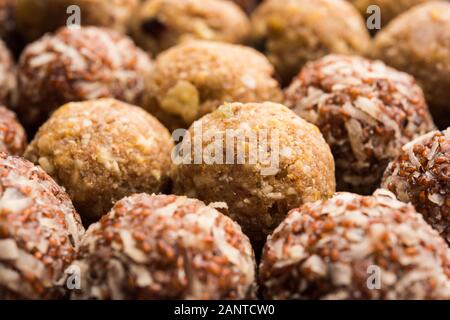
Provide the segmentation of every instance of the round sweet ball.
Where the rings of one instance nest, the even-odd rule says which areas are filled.
[[[372,16],[376,11],[370,10],[371,6],[378,6],[380,14],[381,22],[381,27],[386,26],[389,22],[402,13],[415,6],[432,0],[372,0],[347,0],[354,4],[363,16],[368,17]]]
[[[221,210],[239,223],[252,242],[258,255],[267,237],[284,218],[289,210],[309,201],[313,201],[330,197],[335,191],[334,161],[329,147],[316,127],[297,116],[284,105],[268,103],[241,103],[225,104],[216,111],[205,116],[193,124],[181,143],[177,145],[177,152],[174,158],[173,185],[173,192],[202,200],[207,203],[224,202],[224,206]]]
[[[128,195],[139,192],[161,192],[167,184],[167,175],[170,168],[173,143],[169,132],[153,117],[140,108],[112,99],[102,99],[90,101],[70,103],[60,107],[40,129],[26,150],[25,157],[36,164],[38,164],[61,185],[65,187],[78,211],[85,221],[97,220],[109,211],[115,202]]]
[[[22,126],[18,121],[16,117],[15,113],[3,106],[0,106],[0,152],[4,152],[13,155],[21,156],[25,150],[27,143],[27,139],[25,131]]]
[[[354,56],[329,55],[316,61],[308,63],[286,91],[286,104],[304,119],[317,125],[331,147],[336,161],[338,191],[350,191],[363,194],[371,194],[379,185],[383,173],[390,161],[398,155],[402,146],[413,139],[435,128],[421,89],[411,76],[388,67],[380,61],[373,61]]]
[[[153,68],[149,57],[128,38],[117,33],[103,28],[92,27],[70,28],[64,27],[53,35],[47,35],[26,47],[21,56],[18,69],[19,87],[19,104],[18,113],[24,124],[31,131],[36,130],[56,108],[68,102],[90,100],[101,98],[113,98],[134,104],[139,104],[144,91],[146,78]]]
[[[388,167],[383,177],[382,187],[390,190],[396,195],[398,199],[404,202],[413,204],[418,212],[422,214],[427,222],[430,223],[450,244],[450,127],[443,131],[434,131],[420,137],[404,146],[400,154]]]
[[[22,35],[29,41],[35,40],[48,32],[52,32],[63,26],[70,25],[91,25],[110,28],[119,32],[123,33],[127,32],[129,20],[132,19],[134,12],[141,0],[42,0],[17,0],[16,19],[17,27]]]
[[[200,201],[172,195],[156,195],[138,194],[119,201],[106,216],[89,228],[82,242],[77,259],[73,264],[80,270],[81,290],[72,291],[71,299],[198,299],[254,299],[256,290],[255,271],[256,266],[253,251],[249,241],[236,223],[213,208]]]
[[[349,3],[343,0],[319,0],[315,1],[305,0],[288,0],[284,1],[274,0],[265,0],[255,11],[252,16],[253,38],[255,43],[267,56],[276,69],[284,84],[289,84],[290,80],[298,73],[303,65],[310,60],[314,60],[330,53],[347,54],[364,54],[370,45],[370,37],[363,20],[358,11]]]
[[[422,299],[450,299],[450,251],[445,242],[423,219],[411,206],[396,200],[394,195],[386,190],[381,189],[372,196],[361,196],[349,193],[339,193],[329,200],[306,204],[299,209],[292,210],[286,219],[269,238],[264,249],[259,275],[263,296],[267,299],[330,299],[334,300],[373,299],[385,300]]]
[[[54,299],[61,298],[64,293],[64,281],[60,281],[64,276],[64,271],[74,259],[84,231],[80,219],[64,189],[60,187],[40,168],[21,158],[0,153],[0,299]]]
[[[423,87],[433,115],[437,123],[444,128],[450,125],[450,93],[448,89],[450,85],[450,2],[440,1],[433,1],[428,3],[414,7],[395,19],[377,35],[374,42],[373,55],[398,69],[409,73],[414,76]]]
[[[237,45],[205,41],[192,41],[172,48],[163,53],[156,59],[154,71],[150,76],[144,104],[145,108],[155,115],[170,129],[185,128],[202,116],[215,110],[225,102],[259,102],[268,101],[281,102],[283,94],[277,82],[274,78],[274,69],[264,56],[252,48]]]
[[[245,14],[238,6],[231,2],[224,0],[147,0],[141,6],[136,17],[131,24],[131,33],[138,44],[142,47],[150,51],[155,55],[167,49],[184,41],[195,39],[199,39],[235,43],[243,43],[250,34],[250,23],[248,18]]]
[[[0,40],[0,105],[5,105],[9,107],[15,107],[17,100],[17,77],[15,64],[11,53],[1,38]]]

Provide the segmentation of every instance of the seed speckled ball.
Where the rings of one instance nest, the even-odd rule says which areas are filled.
[[[134,104],[139,104],[145,87],[145,79],[152,70],[152,65],[148,56],[127,37],[107,29],[94,27],[82,27],[77,29],[64,27],[53,35],[46,35],[39,40],[27,46],[20,59],[19,68],[19,105],[18,114],[28,131],[33,131],[48,118],[49,114],[64,103],[102,98],[113,98]]]
[[[437,131],[432,132],[420,137],[404,146],[400,154],[389,166],[384,175],[382,186],[396,194],[397,198],[404,202],[413,204],[418,212],[422,214],[427,222],[430,223],[450,244],[450,127],[441,132]]]
[[[17,88],[16,69],[13,58],[9,50],[6,46],[4,42],[0,39],[0,104],[11,108],[15,106],[17,98]]]
[[[443,128],[450,125],[450,75],[450,2],[440,1],[433,1],[412,8],[392,21],[388,26],[378,33],[373,46],[373,56],[400,70],[407,72],[415,77],[424,89],[427,99],[436,122]]]
[[[378,187],[387,164],[398,155],[402,146],[417,137],[435,128],[421,89],[411,76],[388,67],[379,61],[373,61],[355,56],[330,55],[316,61],[308,63],[286,91],[286,105],[307,121],[317,125],[331,147],[336,161],[338,191],[350,191],[369,195]]]
[[[53,299],[62,298],[64,291],[63,284],[59,282],[64,276],[64,270],[72,262],[84,231],[80,219],[64,189],[58,186],[43,170],[20,158],[0,153],[0,299]]]
[[[0,152],[4,152],[13,155],[21,156],[25,150],[27,143],[27,139],[25,131],[21,125],[17,120],[16,115],[12,111],[8,109],[3,106],[0,106]]]
[[[393,194],[383,189],[368,197],[347,193],[339,193],[329,200],[307,204],[290,212],[286,219],[269,238],[265,247],[260,268],[260,283],[264,297],[268,299],[436,299],[450,299],[450,251],[445,242],[423,219],[411,206],[396,200]]]
[[[287,0],[283,1],[277,0],[266,0],[256,9],[252,16],[253,36],[255,42],[266,54],[285,84],[289,84],[290,80],[298,73],[303,65],[310,60],[314,60],[331,53],[344,54],[365,54],[370,45],[370,38],[363,20],[358,11],[349,3],[343,0]]]
[[[176,194],[182,194],[207,202],[225,202],[229,207],[222,210],[240,224],[254,245],[257,255],[268,235],[282,221],[289,210],[309,201],[314,201],[332,196],[335,190],[334,161],[329,147],[316,127],[306,122],[284,106],[268,102],[243,104],[239,103],[225,104],[216,111],[205,116],[191,126],[189,132],[179,147],[179,158],[175,158],[175,164],[173,172],[173,189]]]
[[[142,47],[150,51],[155,55],[167,49],[184,41],[196,39],[234,43],[243,43],[250,34],[250,26],[249,19],[241,9],[235,4],[225,0],[148,0],[143,3],[138,12],[136,17],[131,24],[131,33],[138,44]]]
[[[69,23],[77,23],[76,17],[79,15],[81,25],[90,25],[104,27],[123,33],[127,32],[129,20],[132,19],[134,12],[139,4],[139,0],[22,0],[17,1],[16,18],[17,27],[21,33],[30,41],[36,40],[48,32],[53,32],[60,27],[65,26]],[[79,7],[79,11],[78,11],[75,6]]]
[[[274,70],[265,57],[254,49],[238,45],[204,41],[192,41],[172,48],[163,53],[157,58],[154,71],[150,77],[144,107],[157,117],[170,129],[185,128],[202,116],[215,110],[225,102],[260,102],[267,101],[280,102],[282,98],[282,92],[273,76]]]
[[[43,168],[59,183],[65,187],[82,218],[87,221],[98,219],[109,211],[114,203],[125,196],[139,192],[157,193],[163,190],[167,183],[167,176],[170,168],[173,143],[169,132],[153,117],[140,108],[112,99],[102,99],[90,101],[70,103],[58,109],[40,129],[26,151],[25,157]]]
[[[81,290],[73,292],[72,299],[239,299],[254,299],[256,288],[254,255],[249,241],[236,223],[216,210],[197,200],[169,195],[152,196],[145,194],[138,194],[117,202],[110,213],[89,228],[82,242],[77,259],[73,265],[81,269]]]

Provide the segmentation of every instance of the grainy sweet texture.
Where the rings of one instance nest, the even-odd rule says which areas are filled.
[[[77,29],[64,27],[53,35],[47,35],[32,44],[28,45],[21,56],[18,69],[19,89],[19,103],[18,114],[28,131],[33,132],[47,119],[51,112],[64,103],[109,97],[135,104],[139,104],[144,90],[146,78],[152,70],[150,58],[127,37],[107,29],[94,27],[82,27]]]
[[[428,101],[432,112],[437,123],[443,129],[450,125],[450,75],[450,2],[440,1],[433,1],[412,8],[392,21],[388,26],[378,33],[373,46],[373,56],[400,70],[407,72],[415,77],[424,89]]]
[[[252,248],[248,239],[237,224],[216,210],[197,200],[169,195],[152,196],[145,194],[138,194],[120,201],[114,206],[110,213],[89,228],[81,244],[77,260],[72,264],[81,270],[81,290],[72,292],[72,299],[244,299],[252,299],[256,297],[255,262]]]
[[[450,244],[450,127],[441,132],[437,131],[432,132],[420,137],[404,146],[400,154],[389,166],[384,175],[382,186],[396,194],[397,198],[404,202],[411,203],[415,206],[416,210],[422,214],[427,222],[430,223]]]
[[[268,101],[281,102],[283,94],[277,82],[273,77],[274,69],[263,55],[251,48],[237,45],[206,41],[192,41],[172,48],[163,53],[156,59],[155,68],[150,77],[145,99],[144,107],[162,121],[168,128],[173,129],[189,127],[192,122],[204,115],[215,110],[224,102],[259,102]]]
[[[348,0],[357,8],[364,17],[368,17],[374,14],[372,10],[368,15],[368,8],[371,6],[377,6],[380,8],[381,26],[382,28],[386,26],[389,22],[402,13],[415,6],[427,2],[434,0]],[[376,31],[375,29],[370,31]]]
[[[336,162],[337,184],[339,191],[351,191],[364,194],[371,194],[379,185],[382,175],[388,164],[392,160],[400,153],[400,148],[406,143],[435,128],[422,91],[411,76],[388,67],[380,61],[373,61],[355,56],[328,55],[316,61],[308,63],[286,91],[286,105],[291,108],[304,119],[318,126],[332,150]]]
[[[0,299],[53,299],[62,298],[64,291],[63,286],[64,270],[72,262],[84,231],[80,219],[64,189],[58,186],[43,170],[20,158],[0,153]]]
[[[286,219],[270,237],[265,247],[260,268],[260,282],[264,297],[270,299],[450,299],[450,251],[442,238],[423,219],[411,206],[396,200],[394,195],[386,190],[379,190],[374,196],[366,197],[348,193],[339,193],[329,200],[307,204],[299,209],[292,210]]]
[[[138,44],[155,55],[173,46],[185,41],[196,39],[227,42],[232,43],[241,43],[245,41],[250,33],[250,26],[249,19],[241,9],[235,4],[225,0],[146,0],[137,11],[137,15],[131,23],[131,33]]]
[[[101,99],[87,102],[70,103],[58,109],[40,129],[26,151],[25,157],[43,168],[59,183],[66,188],[83,220],[90,221],[99,219],[102,215],[107,213],[115,202],[128,195],[139,192],[159,192],[165,187],[171,163],[170,156],[173,144],[170,134],[156,119],[140,108],[112,99]]]
[[[13,58],[9,50],[6,46],[2,39],[0,41],[0,104],[5,105],[10,108],[14,107],[17,101],[17,87],[16,70]]]
[[[274,0],[266,0],[256,9],[252,16],[253,37],[256,44],[267,56],[276,69],[284,84],[289,84],[290,80],[298,73],[303,65],[310,60],[314,60],[330,53],[349,54],[365,54],[370,45],[370,38],[363,20],[358,11],[349,3],[343,0],[288,0],[284,1]]]
[[[179,158],[175,162],[173,173],[173,192],[200,199],[207,203],[216,202],[225,202],[229,207],[221,209],[240,225],[253,243],[257,256],[267,236],[284,218],[288,211],[306,202],[330,197],[335,191],[334,162],[329,147],[316,127],[303,120],[283,105],[271,103],[252,103],[246,104],[235,103],[224,105],[214,112],[205,116],[193,124],[179,148]],[[203,158],[197,161],[199,155]]]
[[[27,143],[27,139],[26,134],[22,126],[17,120],[16,115],[12,111],[8,109],[3,106],[0,106],[0,152],[14,155],[21,156],[25,150]]]
[[[34,41],[48,32],[53,32],[59,28],[75,21],[71,18],[76,11],[71,10],[68,12],[69,7],[76,6],[80,7],[80,21],[82,25],[90,25],[102,27],[107,27],[113,30],[123,33],[127,31],[129,22],[133,17],[134,11],[139,4],[139,0],[17,0],[16,19],[17,27],[23,36],[29,41]]]

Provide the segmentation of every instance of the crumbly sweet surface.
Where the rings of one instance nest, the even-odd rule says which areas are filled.
[[[264,297],[272,299],[450,299],[450,252],[445,242],[423,219],[411,206],[396,200],[394,195],[386,190],[380,190],[368,198],[348,193],[339,193],[330,200],[311,203],[290,212],[286,219],[269,238],[264,250],[260,271],[260,283]],[[375,284],[379,289],[368,289]],[[378,280],[372,280],[370,276],[375,276]]]
[[[67,104],[56,111],[52,116],[41,128],[27,149],[25,157],[34,163],[38,164],[66,189],[83,219],[94,220],[107,213],[115,202],[127,195],[139,192],[160,192],[166,184],[171,162],[170,155],[173,145],[169,132],[153,117],[140,108],[111,99],[98,100]]]
[[[77,260],[73,264],[81,269],[82,289],[72,293],[71,299],[254,299],[256,290],[255,277],[255,262],[252,248],[248,239],[237,224],[216,210],[197,200],[174,196],[152,196],[140,194],[118,201],[111,212],[89,228],[81,244]]]
[[[74,101],[79,101],[110,97],[134,104],[140,103],[145,86],[146,77],[152,70],[152,64],[148,56],[127,37],[113,31],[96,27],[82,27],[77,29],[64,27],[55,34],[49,34],[26,47],[21,56],[18,69],[19,89],[19,106],[18,113],[25,126],[35,129],[47,119],[50,113],[63,104]]]
[[[450,243],[450,127],[443,132],[435,131],[420,137],[404,146],[399,156],[390,164],[385,173],[383,180],[382,186],[396,194],[397,198],[403,202],[412,203],[418,212],[422,213],[426,221],[429,223]]]
[[[0,153],[0,299],[54,299],[62,297],[63,289],[60,280],[64,275],[65,268],[72,262],[84,231],[80,219],[64,189],[60,187],[42,170],[29,162],[17,157],[8,156],[4,153]]]
[[[422,5],[414,7],[398,17],[377,35],[372,52],[373,56],[400,70],[407,72],[415,77],[424,89],[433,114],[436,120],[444,128],[450,125],[450,93],[448,89],[450,85],[450,2],[440,1],[433,1]]]
[[[266,54],[269,60],[275,67],[284,84],[288,85],[290,81],[300,70],[305,63],[330,53],[347,54],[365,54],[370,45],[370,38],[363,20],[358,11],[349,3],[343,0],[288,0],[284,1],[274,0],[266,0],[256,9],[252,16],[253,37],[255,42]]]
[[[128,23],[133,17],[140,1],[141,0],[41,0],[21,0],[17,1],[16,18],[17,26],[21,33],[30,41],[36,40],[48,32],[53,32],[62,26],[66,26],[68,22],[74,22],[71,18],[75,11],[67,12],[68,8],[74,5],[80,8],[81,17],[80,21],[82,25],[90,25],[108,28],[122,33],[126,33],[128,29]]]
[[[234,43],[241,43],[245,41],[250,33],[250,23],[248,18],[245,14],[238,6],[231,2],[224,0],[148,0],[143,3],[138,11],[137,16],[131,24],[131,33],[138,44],[142,47],[156,55],[161,52],[173,46],[185,41],[196,39]]]
[[[204,41],[191,41],[191,42],[179,45],[163,53],[156,59],[155,68],[149,80],[144,107],[161,120],[168,128],[172,129],[189,127],[191,123],[202,116],[215,110],[225,102],[258,102],[269,101],[280,102],[282,98],[282,92],[273,76],[275,71],[265,57],[254,49],[238,45]]]
[[[326,140],[330,145],[336,161],[338,190],[370,194],[378,187],[387,164],[398,155],[402,146],[413,139],[434,129],[434,124],[429,113],[422,90],[411,76],[388,67],[380,61],[373,61],[354,56],[329,55],[316,61],[308,63],[286,91],[286,105],[303,118],[319,127]]]
[[[9,50],[6,46],[2,39],[0,42],[0,104],[11,108],[15,106],[17,98],[17,87],[16,70],[13,58]]]
[[[14,155],[21,156],[25,150],[27,143],[27,138],[24,130],[20,123],[18,122],[15,114],[7,108],[0,106],[0,152],[8,153]]]
[[[233,103],[224,105],[214,112],[203,117],[189,129],[190,138],[184,139],[183,144],[192,144],[192,161],[200,151],[204,158],[200,164],[188,163],[174,165],[173,176],[173,192],[208,202],[225,202],[229,207],[220,209],[239,223],[252,242],[257,253],[264,243],[268,234],[282,221],[289,210],[309,201],[313,201],[330,197],[335,191],[334,161],[329,148],[316,126],[309,124],[282,105],[271,103],[251,103],[247,104]],[[212,151],[218,140],[224,147],[224,161],[219,162]],[[231,145],[226,137],[227,131],[236,136]],[[195,129],[199,124],[203,128],[201,132]],[[201,139],[200,146],[195,144],[197,139]],[[258,156],[250,156],[255,153],[258,149]],[[240,156],[244,160],[237,161]],[[251,134],[256,135],[250,139]],[[266,132],[262,137],[261,132]]]
[[[355,5],[363,16],[368,16],[367,11],[369,7],[374,5],[380,8],[382,27],[386,26],[389,22],[402,13],[415,6],[432,0],[348,0],[354,5]],[[372,10],[369,14],[373,14]]]

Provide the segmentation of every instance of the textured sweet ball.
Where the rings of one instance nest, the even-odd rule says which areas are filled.
[[[64,292],[64,283],[60,281],[64,276],[64,270],[72,262],[84,231],[80,219],[64,189],[58,186],[43,170],[20,158],[0,153],[0,299],[54,299],[61,298]]]
[[[173,143],[169,132],[153,117],[140,108],[112,99],[102,99],[83,102],[70,103],[58,109],[40,129],[26,151],[25,157],[34,163],[38,164],[60,184],[65,187],[83,220],[92,221],[107,213],[115,202],[128,195],[140,192],[156,193],[162,191],[167,184],[167,176],[170,168]]]
[[[250,33],[250,26],[249,19],[241,9],[233,3],[225,0],[147,0],[141,6],[137,13],[137,17],[131,22],[131,33],[138,44],[155,55],[167,49],[184,41],[195,39],[215,41],[220,41],[232,43],[241,43],[245,41]]]
[[[386,190],[380,190],[372,196],[365,197],[348,193],[339,193],[329,200],[307,204],[299,209],[292,210],[286,219],[269,238],[264,250],[260,270],[260,283],[264,298],[270,299],[450,299],[450,251],[445,242],[423,219],[411,206],[396,200],[394,195]]]
[[[338,190],[366,194],[370,194],[378,187],[387,164],[398,155],[402,146],[413,139],[435,128],[421,89],[411,76],[388,67],[379,61],[373,61],[354,56],[329,55],[316,61],[308,63],[286,91],[286,105],[307,121],[317,125],[330,145],[335,158]]]
[[[173,189],[175,193],[197,198],[206,202],[225,202],[229,208],[222,208],[223,212],[239,223],[252,242],[258,255],[268,235],[282,221],[289,210],[309,201],[313,201],[330,197],[335,191],[334,161],[329,147],[316,127],[306,122],[284,106],[268,102],[243,104],[239,103],[225,104],[216,111],[203,117],[192,125],[178,149],[179,158],[175,158],[173,174]]]
[[[274,0],[265,0],[255,11],[252,16],[253,37],[256,44],[267,56],[276,69],[284,84],[288,84],[306,62],[316,59],[331,53],[344,54],[364,54],[370,45],[370,38],[363,20],[358,11],[349,3],[343,0],[319,0],[315,1],[305,0],[288,0],[284,1]]]
[[[450,83],[450,2],[440,1],[434,1],[414,7],[395,19],[376,36],[374,44],[373,56],[400,70],[407,72],[415,77],[424,89],[428,101],[433,115],[437,124],[444,129],[450,125],[450,93],[449,89]]]
[[[238,224],[214,209],[197,200],[174,196],[138,194],[117,202],[110,213],[89,228],[82,242],[77,259],[73,264],[81,270],[81,290],[73,292],[71,299],[241,299],[254,299],[256,290],[254,254],[248,238],[243,234]]]
[[[400,154],[388,167],[383,177],[382,187],[390,190],[396,195],[398,199],[404,202],[413,204],[418,212],[422,214],[427,222],[430,223],[450,244],[450,127],[443,132],[435,131],[420,137],[404,146]]]
[[[159,118],[169,129],[184,128],[188,127],[192,122],[204,115],[215,110],[224,102],[256,102],[271,101],[278,102],[282,100],[282,93],[277,82],[273,77],[274,69],[263,55],[251,48],[238,45],[204,41],[192,41],[172,48],[161,54],[155,62],[155,68],[150,77],[145,100],[144,107]]]
[[[25,131],[21,125],[17,120],[16,115],[11,111],[3,106],[0,106],[0,152],[9,154],[14,155],[21,156],[25,150],[27,143],[27,139]]]
[[[364,17],[370,17],[376,12],[372,10],[367,10],[374,8],[370,6],[378,6],[380,11],[381,27],[385,27],[389,22],[399,15],[411,8],[415,6],[432,0],[372,0],[347,0],[355,5],[360,12]],[[370,30],[374,32],[379,30]]]
[[[47,35],[26,47],[21,56],[18,69],[19,87],[19,117],[30,132],[34,131],[48,118],[49,114],[64,103],[109,97],[135,104],[139,104],[145,85],[145,80],[152,69],[152,64],[148,56],[127,37],[115,32],[103,28],[91,27],[82,27],[77,29],[64,27],[53,35]]]
[[[15,66],[13,58],[9,50],[6,46],[4,42],[0,39],[0,105],[5,105],[8,107],[14,107],[16,103],[17,97],[17,83]]]
[[[43,0],[21,0],[17,1],[16,18],[17,27],[23,36],[30,41],[35,40],[48,32],[52,32],[63,26],[70,24],[79,23],[83,25],[90,25],[104,27],[123,33],[127,32],[129,20],[132,18],[140,0]]]

